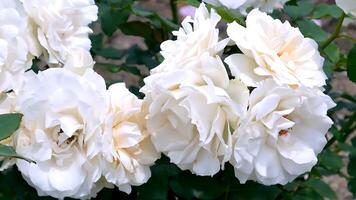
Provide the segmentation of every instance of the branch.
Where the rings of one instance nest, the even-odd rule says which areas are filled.
[[[180,23],[179,22],[177,10],[177,0],[170,0],[170,4],[173,20],[173,22],[176,24]]]
[[[336,29],[332,35],[324,42],[321,44],[320,48],[323,49],[324,49],[339,36],[341,30],[342,24],[344,20],[345,16],[345,13],[343,12],[339,19],[337,24]]]

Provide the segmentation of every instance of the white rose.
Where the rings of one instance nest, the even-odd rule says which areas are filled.
[[[325,135],[333,123],[327,115],[327,110],[335,105],[329,96],[323,94],[320,90],[301,87],[297,89],[292,89],[285,86],[279,86],[272,80],[261,82],[255,90],[253,90],[250,96],[248,113],[242,121],[240,128],[234,132],[234,147],[231,163],[234,167],[236,176],[243,184],[248,180],[255,180],[265,185],[280,184],[286,184],[302,174],[309,171],[317,162],[317,154],[321,152],[327,141]]]
[[[86,50],[90,50],[91,44],[88,34],[93,31],[87,26],[97,19],[97,13],[98,9],[93,0],[20,0],[23,2],[25,10],[37,26],[37,33],[38,39],[43,48],[45,48],[49,57],[49,63],[56,65],[63,65],[66,61],[72,50],[75,49],[82,48]]]
[[[157,150],[162,152],[169,157],[171,161],[184,170],[188,169],[193,173],[199,175],[207,175],[212,176],[218,172],[230,158],[232,151],[232,129],[238,124],[239,118],[244,112],[247,106],[248,89],[243,84],[235,80],[227,81],[227,87],[223,88],[216,86],[212,80],[208,77],[189,70],[178,70],[173,72],[153,74],[145,79],[146,84],[142,90],[146,95],[144,102],[147,112],[147,124],[148,130],[152,135],[152,141]],[[215,71],[216,74],[227,72],[223,70]]]
[[[27,18],[23,16],[20,3],[15,0],[2,0],[0,3],[0,93],[5,92],[11,90],[17,90],[22,81],[24,72],[31,67],[32,61],[31,63],[32,58],[27,41],[28,37],[27,33],[28,23]]]
[[[271,12],[276,8],[282,8],[283,6],[288,0],[202,0],[205,2],[211,4],[215,6],[223,6],[228,8],[229,9],[237,10],[242,14],[247,15],[246,10],[249,8],[258,8],[262,11],[267,12]]]
[[[31,163],[21,160],[17,160],[17,167],[29,184],[35,188],[40,196],[48,195],[57,198],[63,199],[64,197],[83,198],[94,196],[102,186],[96,182],[101,182],[100,155],[102,147],[103,126],[109,107],[109,101],[107,97],[105,83],[101,76],[89,69],[81,76],[62,68],[55,68],[40,72],[37,76],[32,72],[27,72],[27,78],[23,88],[20,92],[16,103],[19,112],[23,114],[21,126],[15,137],[16,152],[20,155],[35,161],[37,163]]]
[[[336,5],[339,7],[346,13],[356,17],[356,2],[353,0],[336,0]]]
[[[141,89],[146,95],[144,102],[144,109],[147,114],[147,127],[152,136],[152,141],[156,149],[169,157],[171,161],[179,166],[182,170],[188,169],[193,173],[199,175],[215,175],[231,157],[232,129],[238,125],[239,117],[243,115],[247,107],[248,90],[246,86],[236,80],[230,81],[226,70],[219,56],[229,40],[219,41],[219,32],[216,26],[221,17],[212,9],[210,14],[203,3],[196,11],[194,20],[188,17],[183,21],[181,30],[173,33],[178,37],[175,41],[166,41],[161,45],[162,51],[161,53],[165,59],[162,64],[152,70],[152,75],[144,79],[146,85]]]
[[[87,69],[93,69],[95,63],[91,55],[90,51],[86,50],[82,48],[78,48],[76,49],[72,49],[69,54],[63,67],[64,68],[81,75],[85,73]]]
[[[256,9],[249,13],[246,22],[246,28],[239,25],[236,22],[229,24],[227,31],[229,36],[236,44],[244,54],[235,54],[228,57],[225,61],[229,66],[233,75],[240,78],[243,82],[249,86],[256,86],[259,81],[269,78],[273,78],[278,84],[286,84],[293,87],[302,85],[308,87],[320,87],[325,85],[326,76],[323,71],[323,59],[318,52],[317,43],[311,39],[305,38],[301,33],[298,28],[293,28],[287,21],[283,23]]]
[[[141,112],[142,100],[140,100],[134,95],[127,90],[124,83],[118,83],[110,86],[108,91],[110,98],[110,117],[108,118],[107,129],[104,133],[105,143],[103,151],[104,158],[103,163],[103,174],[108,182],[116,185],[121,190],[127,193],[131,193],[131,185],[140,185],[146,182],[151,177],[150,167],[160,155],[156,151],[151,143],[150,136],[147,131],[144,118]]]
[[[197,64],[200,60],[203,54],[211,56],[219,56],[229,40],[228,38],[219,42],[219,30],[215,27],[221,18],[212,8],[210,14],[209,12],[203,3],[196,10],[194,20],[189,16],[184,19],[182,23],[182,28],[172,33],[178,38],[175,40],[167,40],[161,44],[161,53],[164,58],[164,62],[150,72],[155,73],[183,69],[182,68],[188,69],[195,68]]]

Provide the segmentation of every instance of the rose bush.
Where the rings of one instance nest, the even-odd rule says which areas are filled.
[[[309,0],[232,1],[226,0],[180,1],[172,0],[162,4],[171,10],[172,17],[167,19],[164,9],[146,7],[144,2],[132,0],[5,0],[0,3],[0,98],[0,141],[1,199],[45,199],[49,198],[102,199],[118,198],[125,199],[333,199],[349,198],[342,194],[336,193],[330,178],[347,182],[350,199],[356,192],[355,89],[347,90],[337,87],[340,77],[356,82],[356,50],[353,32],[354,7],[351,1],[341,0],[327,4]],[[186,17],[179,17],[178,8],[195,5],[194,13],[185,13]]]

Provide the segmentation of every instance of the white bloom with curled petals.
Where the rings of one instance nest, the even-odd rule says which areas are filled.
[[[97,19],[97,13],[98,9],[93,0],[21,0],[27,13],[37,26],[36,32],[41,45],[46,51],[47,56],[48,54],[49,63],[55,65],[62,65],[66,62],[68,55],[70,55],[73,50],[80,48],[87,50],[91,49],[91,43],[88,34],[93,31],[87,26]]]
[[[344,12],[353,16],[356,17],[356,2],[353,0],[336,0],[336,5],[341,8]]]
[[[243,82],[249,86],[256,86],[258,82],[265,79],[272,78],[279,84],[286,84],[293,87],[300,86],[305,86],[311,88],[324,86],[326,77],[323,71],[323,59],[318,51],[317,43],[311,39],[304,37],[298,28],[294,28],[287,22],[282,23],[280,20],[274,19],[266,14],[261,12],[257,8],[249,13],[246,22],[246,28],[241,26],[235,22],[229,24],[227,31],[228,35],[236,44],[244,54],[234,54],[228,57],[225,61],[229,66],[233,75],[240,78]]]
[[[37,162],[31,163],[21,160],[17,160],[17,167],[27,182],[36,189],[40,196],[48,195],[62,200],[64,197],[83,198],[94,196],[102,186],[99,182],[101,181],[100,154],[102,147],[103,126],[109,107],[105,83],[101,76],[89,69],[81,76],[62,68],[47,69],[37,75],[32,72],[28,72],[24,86],[20,92],[16,104],[18,111],[23,114],[21,126],[15,136],[15,145],[17,154]]]
[[[181,30],[173,33],[177,36],[177,40],[164,42],[161,46],[162,54],[165,59],[161,65],[151,71],[152,75],[144,80],[146,85],[141,90],[146,96],[144,100],[144,109],[147,114],[147,129],[151,133],[152,141],[156,149],[169,157],[171,161],[184,170],[188,169],[194,174],[211,176],[217,173],[231,157],[232,149],[232,129],[238,125],[239,119],[244,113],[247,107],[248,88],[240,82],[235,80],[229,80],[227,72],[219,56],[227,43],[227,39],[219,41],[219,32],[216,26],[221,17],[212,9],[210,14],[203,3],[196,11],[194,20],[188,17],[183,21]]]
[[[150,136],[147,131],[145,121],[141,111],[142,105],[142,100],[138,99],[135,95],[129,92],[126,88],[124,83],[117,83],[109,87],[108,91],[110,98],[110,109],[109,116],[107,123],[107,128],[104,134],[105,142],[103,152],[104,157],[103,162],[103,175],[109,183],[115,184],[121,190],[127,193],[131,193],[131,185],[137,186],[147,182],[151,175],[150,166],[154,164],[155,160],[160,156],[153,146],[151,142]]]
[[[283,6],[288,0],[202,0],[205,2],[211,4],[215,6],[223,6],[229,9],[238,10],[241,14],[245,15],[247,14],[246,10],[250,8],[258,8],[262,11],[267,12],[272,12],[274,8],[275,9],[278,8],[282,8]]]
[[[172,33],[178,38],[175,40],[167,40],[161,44],[161,53],[164,58],[164,61],[150,72],[154,73],[163,72],[182,69],[183,68],[187,69],[194,68],[200,60],[202,55],[206,54],[210,56],[219,56],[230,39],[225,39],[219,42],[219,31],[216,27],[221,18],[213,8],[209,14],[209,12],[203,3],[196,10],[194,20],[189,16],[184,19],[182,23],[182,28]]]
[[[193,174],[208,176],[212,176],[218,172],[230,158],[232,150],[232,129],[237,125],[247,106],[245,102],[248,96],[248,90],[243,84],[235,80],[227,81],[227,87],[223,88],[216,86],[212,79],[206,76],[201,77],[198,73],[187,70],[181,70],[172,72],[153,74],[145,79],[146,85],[142,90],[146,95],[145,102],[147,113],[147,126],[149,131],[152,135],[152,141],[157,150],[162,152],[169,157],[171,161],[184,170],[189,169]],[[221,71],[216,71],[216,74],[224,73],[223,67]]]
[[[24,72],[31,67],[32,61],[31,63],[32,57],[30,53],[29,43],[28,39],[31,37],[28,34],[28,19],[23,15],[23,11],[20,4],[17,0],[4,0],[0,2],[0,92],[5,92],[11,90],[16,90],[20,85],[23,78]]]
[[[280,184],[286,184],[305,172],[309,172],[317,162],[317,155],[321,152],[327,141],[325,135],[333,122],[327,115],[327,111],[335,105],[331,98],[317,89],[313,89],[302,87],[294,89],[284,86],[279,86],[272,80],[268,80],[260,83],[256,89],[252,91],[249,101],[249,109],[239,128],[234,134],[234,148],[231,163],[234,167],[236,176],[243,184],[248,180],[255,180],[265,185]]]
[[[79,49],[72,49],[71,53],[68,56],[65,63],[64,64],[63,68],[67,69],[80,75],[85,73],[87,69],[93,69],[95,63],[92,56],[91,57],[90,51],[86,50],[82,48],[77,48]]]

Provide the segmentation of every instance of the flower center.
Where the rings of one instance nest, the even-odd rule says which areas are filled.
[[[288,135],[288,131],[286,130],[280,130],[279,132],[279,136],[287,136]]]
[[[66,138],[62,129],[60,129],[57,134],[57,142],[56,142],[58,146],[59,147],[63,149],[65,149],[73,145],[78,139],[78,135],[79,135],[81,130],[77,130],[71,137]]]

